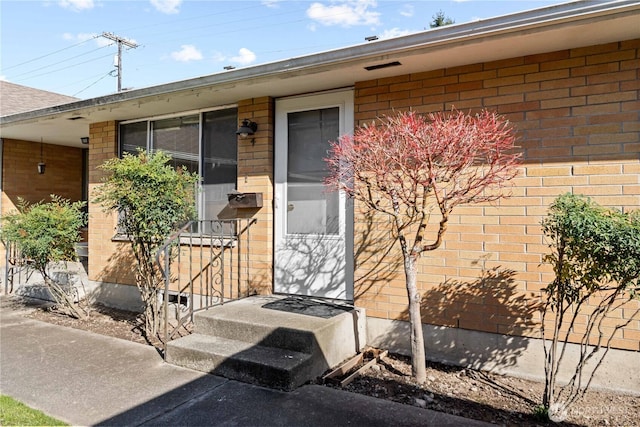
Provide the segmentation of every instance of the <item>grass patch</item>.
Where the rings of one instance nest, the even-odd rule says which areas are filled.
[[[67,426],[68,424],[46,415],[42,412],[31,408],[21,403],[6,395],[0,395],[0,426]]]

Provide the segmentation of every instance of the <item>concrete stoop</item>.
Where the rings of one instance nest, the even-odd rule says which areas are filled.
[[[306,297],[273,295],[269,296],[255,296],[227,303],[195,314],[193,334],[167,343],[166,362],[200,371],[211,373],[235,380],[286,390],[291,390],[319,376],[328,369],[354,355],[364,347],[366,334],[364,329],[365,317],[363,311],[350,306]]]

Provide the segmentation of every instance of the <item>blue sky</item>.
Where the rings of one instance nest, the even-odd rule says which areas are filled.
[[[428,29],[433,16],[441,10],[457,24],[565,2],[561,0],[511,1],[460,0],[440,1],[364,0],[325,0],[303,1],[283,0],[223,1],[155,0],[126,1],[108,0],[74,0],[14,1],[0,0],[0,79],[23,85],[82,98],[91,98],[116,92],[117,86],[113,63],[118,48],[109,40],[99,35],[106,31],[135,42],[139,47],[123,51],[122,87],[139,88],[221,72],[225,66],[244,67],[362,43],[367,36],[386,38]]]

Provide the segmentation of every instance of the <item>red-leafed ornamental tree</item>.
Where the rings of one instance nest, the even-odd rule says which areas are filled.
[[[389,217],[392,230],[402,252],[409,307],[412,360],[412,374],[417,381],[424,382],[426,378],[426,363],[420,306],[421,298],[417,284],[417,262],[423,252],[435,250],[440,246],[452,211],[457,205],[490,202],[506,196],[503,189],[506,183],[516,175],[520,155],[514,152],[515,132],[508,122],[491,112],[483,111],[475,115],[454,111],[446,113],[436,113],[425,116],[412,112],[401,113],[356,129],[353,135],[345,135],[331,145],[327,161],[329,173],[326,183],[329,188],[342,190],[369,209],[375,210]],[[432,236],[426,233],[430,220],[440,222]]]

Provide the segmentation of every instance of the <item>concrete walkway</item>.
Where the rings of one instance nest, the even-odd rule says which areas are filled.
[[[0,312],[0,393],[8,395],[50,415],[74,425],[153,426],[345,426],[481,426],[486,424],[454,416],[315,385],[307,385],[288,393],[250,385],[165,364],[153,347],[24,318],[24,313],[5,307]]]

